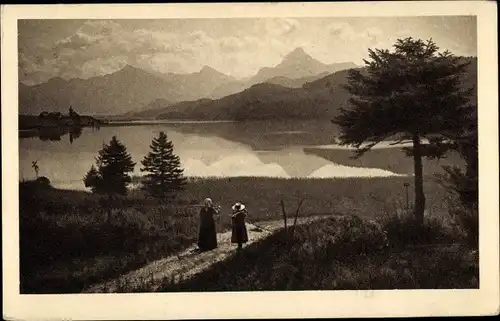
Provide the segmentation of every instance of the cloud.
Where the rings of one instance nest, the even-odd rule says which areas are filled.
[[[273,19],[267,19],[263,20],[264,22],[265,33],[274,37],[290,35],[299,29],[300,23],[296,19],[286,18],[275,18]]]
[[[98,75],[107,74],[114,72],[122,68],[129,62],[126,57],[122,57],[102,58],[98,58],[91,60],[85,62],[82,66],[80,72],[82,77],[85,78],[93,77]]]
[[[353,43],[374,44],[378,43],[384,36],[384,32],[380,28],[376,27],[370,27],[359,31],[354,29],[349,23],[343,22],[335,22],[328,25],[327,29],[330,35],[337,39],[347,43]]]
[[[132,30],[125,30],[119,23],[112,21],[87,21],[70,36],[60,39],[48,46],[38,46],[35,52],[26,53],[20,51],[19,58],[19,65],[21,80],[31,84],[46,81],[47,75],[69,78],[79,77],[86,78],[116,71],[126,64],[133,64],[139,62],[146,63],[151,62],[158,67],[160,59],[144,59],[144,56],[151,58],[152,55],[159,54],[164,59],[173,57],[164,54],[174,54],[184,58],[192,56],[194,50],[210,42],[210,38],[202,31],[193,33],[188,36],[190,43],[181,43],[175,34],[142,29]],[[174,59],[171,63],[159,64],[165,68],[160,71],[168,71],[168,65],[176,66],[180,63]],[[153,67],[147,64],[143,67]]]
[[[338,49],[341,45],[342,49],[341,51],[337,50],[335,52],[337,59],[345,61],[351,61],[359,64],[363,64],[362,59],[368,57],[368,48],[387,49],[391,49],[398,37],[400,38],[404,36],[408,33],[408,30],[401,31],[401,34],[390,33],[384,32],[381,28],[374,26],[363,28],[356,28],[346,22],[334,22],[327,26],[328,33],[330,37],[330,45],[332,48]]]
[[[263,28],[260,32],[238,36],[228,34],[216,36],[208,34],[206,30],[198,29],[181,32],[168,31],[163,29],[128,28],[126,24],[120,21],[104,20],[90,20],[85,22],[70,35],[37,48],[36,53],[30,52],[20,56],[19,70],[22,75],[21,80],[27,83],[35,83],[45,81],[50,77],[75,78],[87,78],[118,70],[127,63],[144,69],[162,72],[188,73],[197,71],[205,65],[209,65],[222,72],[242,77],[251,75],[263,66],[272,66],[278,63],[284,55],[299,46],[304,46],[307,41],[302,40],[296,43],[296,37],[286,37],[300,30],[300,24],[296,19],[280,18],[256,20],[256,24]]]
[[[181,73],[197,71],[205,65],[210,65],[226,73],[233,73],[243,66],[262,63],[268,56],[265,49],[270,46],[262,39],[251,36],[240,37],[228,36],[215,38],[210,36],[203,30],[196,30],[183,34],[163,31],[143,29],[125,29],[116,21],[87,21],[71,35],[58,40],[44,48],[39,48],[35,54],[20,52],[19,65],[21,80],[30,83],[45,81],[48,76],[40,77],[40,75],[48,75],[66,78],[86,78],[100,75],[118,70],[126,64],[136,65],[141,68],[163,72],[174,72]],[[279,20],[280,32],[289,32],[296,28],[296,22],[287,20]],[[273,41],[272,50],[282,50],[279,42]],[[257,59],[252,59],[257,54],[262,56]]]
[[[245,44],[244,40],[238,38],[233,36],[229,36],[231,37],[225,37],[221,39],[218,43],[221,51],[225,53],[231,53],[240,51],[247,44]]]

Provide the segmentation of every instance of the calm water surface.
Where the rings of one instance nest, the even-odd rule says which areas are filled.
[[[174,152],[180,157],[186,176],[247,176],[321,178],[363,176],[388,176],[396,174],[382,166],[365,167],[361,162],[354,165],[349,159],[351,152],[331,144],[336,130],[331,123],[305,122],[294,122],[196,123],[171,123],[102,127],[98,130],[87,128],[77,135],[63,134],[58,141],[41,137],[20,138],[20,180],[34,178],[34,171],[31,166],[32,161],[38,161],[40,170],[39,174],[49,177],[54,186],[63,188],[84,189],[82,179],[92,164],[99,149],[115,135],[124,143],[136,164],[134,173],[140,175],[140,161],[148,153],[151,140],[163,130],[174,145]],[[325,155],[324,150],[335,150],[342,153]]]

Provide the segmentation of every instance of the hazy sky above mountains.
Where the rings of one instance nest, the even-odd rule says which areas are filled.
[[[397,38],[410,36],[425,39],[432,38],[440,48],[449,50],[458,55],[476,56],[477,49],[476,19],[472,17],[449,17],[382,18],[287,18],[265,19],[198,19],[126,20],[20,20],[18,24],[19,42],[19,80],[27,84],[43,82],[53,77],[72,78],[87,78],[117,71],[127,64],[148,70],[154,70],[162,72],[189,73],[199,71],[205,64],[224,73],[237,77],[251,76],[261,68],[278,64],[285,55],[299,46],[313,57],[325,63],[352,61],[357,64],[362,64],[362,59],[366,58],[368,48],[389,48]]]

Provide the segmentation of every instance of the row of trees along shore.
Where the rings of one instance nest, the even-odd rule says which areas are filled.
[[[96,166],[92,165],[90,169],[85,175],[83,180],[86,187],[91,189],[93,193],[107,196],[109,201],[108,212],[109,216],[115,195],[127,195],[128,185],[133,181],[130,175],[133,171],[136,164],[127,151],[125,145],[118,140],[116,136],[113,136],[109,144],[105,144],[96,157]],[[150,147],[151,151],[145,156],[141,162],[142,166],[140,170],[146,173],[143,178],[142,183],[142,188],[147,191],[150,195],[158,199],[163,203],[171,199],[178,191],[182,190],[186,182],[180,162],[180,158],[173,153],[173,145],[164,132],[160,132],[158,136],[153,139]]]

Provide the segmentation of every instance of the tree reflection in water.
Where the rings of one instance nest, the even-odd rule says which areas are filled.
[[[39,128],[36,135],[41,141],[60,141],[64,135],[69,134],[69,140],[71,145],[75,139],[79,138],[83,132],[83,126],[71,126],[69,127],[53,127]],[[98,127],[89,127],[94,131],[98,131],[101,129]]]

